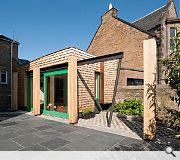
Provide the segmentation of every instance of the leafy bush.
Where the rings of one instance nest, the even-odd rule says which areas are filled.
[[[166,111],[167,113],[164,121],[168,124],[169,127],[173,128],[177,131],[178,131],[180,135],[180,112],[174,109],[172,109],[166,108]]]
[[[90,107],[86,107],[83,111],[82,113],[93,113],[94,112],[92,108]]]
[[[143,107],[142,100],[138,99],[131,99],[127,100],[123,101],[125,102],[120,102],[115,105],[115,107],[114,107],[116,112],[120,112],[121,114],[128,115],[134,115],[143,116]]]

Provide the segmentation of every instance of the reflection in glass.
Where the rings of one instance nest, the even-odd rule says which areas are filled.
[[[47,91],[47,98],[46,96],[47,104],[46,109],[52,111],[63,112],[67,113],[67,74],[61,74],[59,75],[49,76],[46,78],[47,86],[46,85]]]

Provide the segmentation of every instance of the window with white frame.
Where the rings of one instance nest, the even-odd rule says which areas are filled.
[[[170,29],[170,49],[173,50],[175,46],[174,39],[176,36],[176,32],[177,34],[176,28],[172,27]]]
[[[3,84],[7,84],[7,71],[0,71],[0,83]]]

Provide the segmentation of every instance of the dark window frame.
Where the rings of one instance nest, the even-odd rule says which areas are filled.
[[[144,80],[139,78],[127,78],[127,86],[135,86],[144,85]]]
[[[8,80],[7,82],[8,76],[8,72],[3,70],[1,70],[0,73],[0,84],[8,84]],[[5,75],[5,81],[2,81],[2,74]],[[4,73],[3,74],[3,72],[4,72]]]

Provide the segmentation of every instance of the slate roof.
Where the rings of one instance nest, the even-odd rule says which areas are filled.
[[[21,63],[23,65],[27,64],[31,61],[23,59],[22,59],[18,59]]]
[[[20,43],[16,41],[14,41],[11,39],[1,34],[0,35],[0,39],[2,39],[9,42],[12,42],[18,44]]]
[[[132,23],[132,24],[136,25],[136,26],[141,28],[147,31],[148,31],[157,26],[161,23],[161,21],[168,9],[168,5],[166,5],[158,9],[144,17]]]
[[[31,62],[28,60],[16,58],[13,58],[17,61],[15,62],[18,62],[19,65],[25,65]]]

